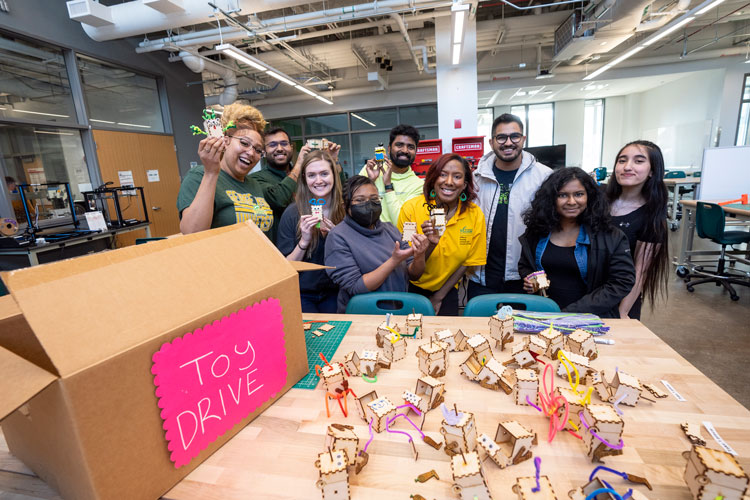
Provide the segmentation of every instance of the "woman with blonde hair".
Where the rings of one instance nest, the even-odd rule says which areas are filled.
[[[221,119],[222,129],[231,123],[235,126],[227,129],[223,138],[207,137],[200,142],[198,152],[203,165],[191,169],[184,177],[176,203],[181,217],[180,229],[183,234],[191,233],[251,220],[273,241],[276,229],[272,209],[276,207],[285,207],[289,199],[277,190],[264,189],[247,175],[261,158],[264,150],[263,131],[267,122],[255,107],[238,103],[225,107]],[[291,173],[284,181],[291,192],[296,188],[297,175]]]

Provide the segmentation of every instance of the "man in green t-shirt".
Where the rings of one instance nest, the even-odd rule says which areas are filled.
[[[380,195],[383,200],[380,220],[396,225],[402,205],[408,200],[422,194],[424,180],[418,177],[413,171],[411,167],[415,159],[420,136],[418,130],[412,126],[401,124],[393,128],[390,132],[388,155],[383,162],[382,169],[378,165],[375,158],[369,159],[358,175],[367,176],[374,181]]]

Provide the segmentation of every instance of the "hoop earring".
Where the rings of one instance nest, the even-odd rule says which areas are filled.
[[[436,196],[434,189],[430,191],[430,198],[435,198]]]
[[[467,200],[467,196],[465,192],[462,192],[462,193],[459,198],[462,202],[465,202]]]

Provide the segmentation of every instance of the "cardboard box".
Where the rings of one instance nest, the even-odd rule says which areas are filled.
[[[2,277],[12,294],[0,300],[0,419],[10,451],[67,499],[147,499],[161,496],[262,412],[308,372],[296,270],[251,222],[6,273]],[[233,344],[236,355],[249,353],[253,341],[252,362],[263,369],[255,376],[268,395],[265,401],[250,395],[250,376],[225,389],[220,403],[230,405],[229,393],[243,405],[256,405],[230,423],[226,407],[222,419],[215,394],[209,395],[215,405],[209,410],[198,404],[201,432],[194,411],[177,414],[183,448],[195,454],[179,467],[172,461],[178,441],[172,433],[169,450],[165,428],[179,406],[168,397],[166,367],[167,355],[203,338],[218,342],[216,350]],[[212,364],[186,363],[185,380],[203,371],[205,385],[224,383],[220,376],[230,372],[229,357],[217,356]],[[268,367],[260,353],[267,338],[276,338],[280,361]],[[261,337],[263,325],[276,325],[278,336]],[[274,306],[279,314],[267,317],[247,316]],[[231,322],[250,321],[240,330],[221,330]],[[230,427],[217,436],[211,436],[219,422]],[[277,380],[277,386],[261,383],[266,375]],[[190,446],[202,439],[207,442],[199,449]],[[187,395],[201,398],[200,390]],[[244,368],[235,363],[231,370]]]

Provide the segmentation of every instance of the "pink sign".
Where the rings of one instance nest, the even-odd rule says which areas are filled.
[[[457,151],[478,150],[482,149],[482,144],[480,143],[464,143],[462,144],[455,144],[454,146],[454,150]]]
[[[152,371],[167,440],[171,459],[177,468],[187,464],[205,448],[267,401],[275,396],[287,382],[287,370],[281,306],[278,299],[270,298],[162,345],[153,356]]]

